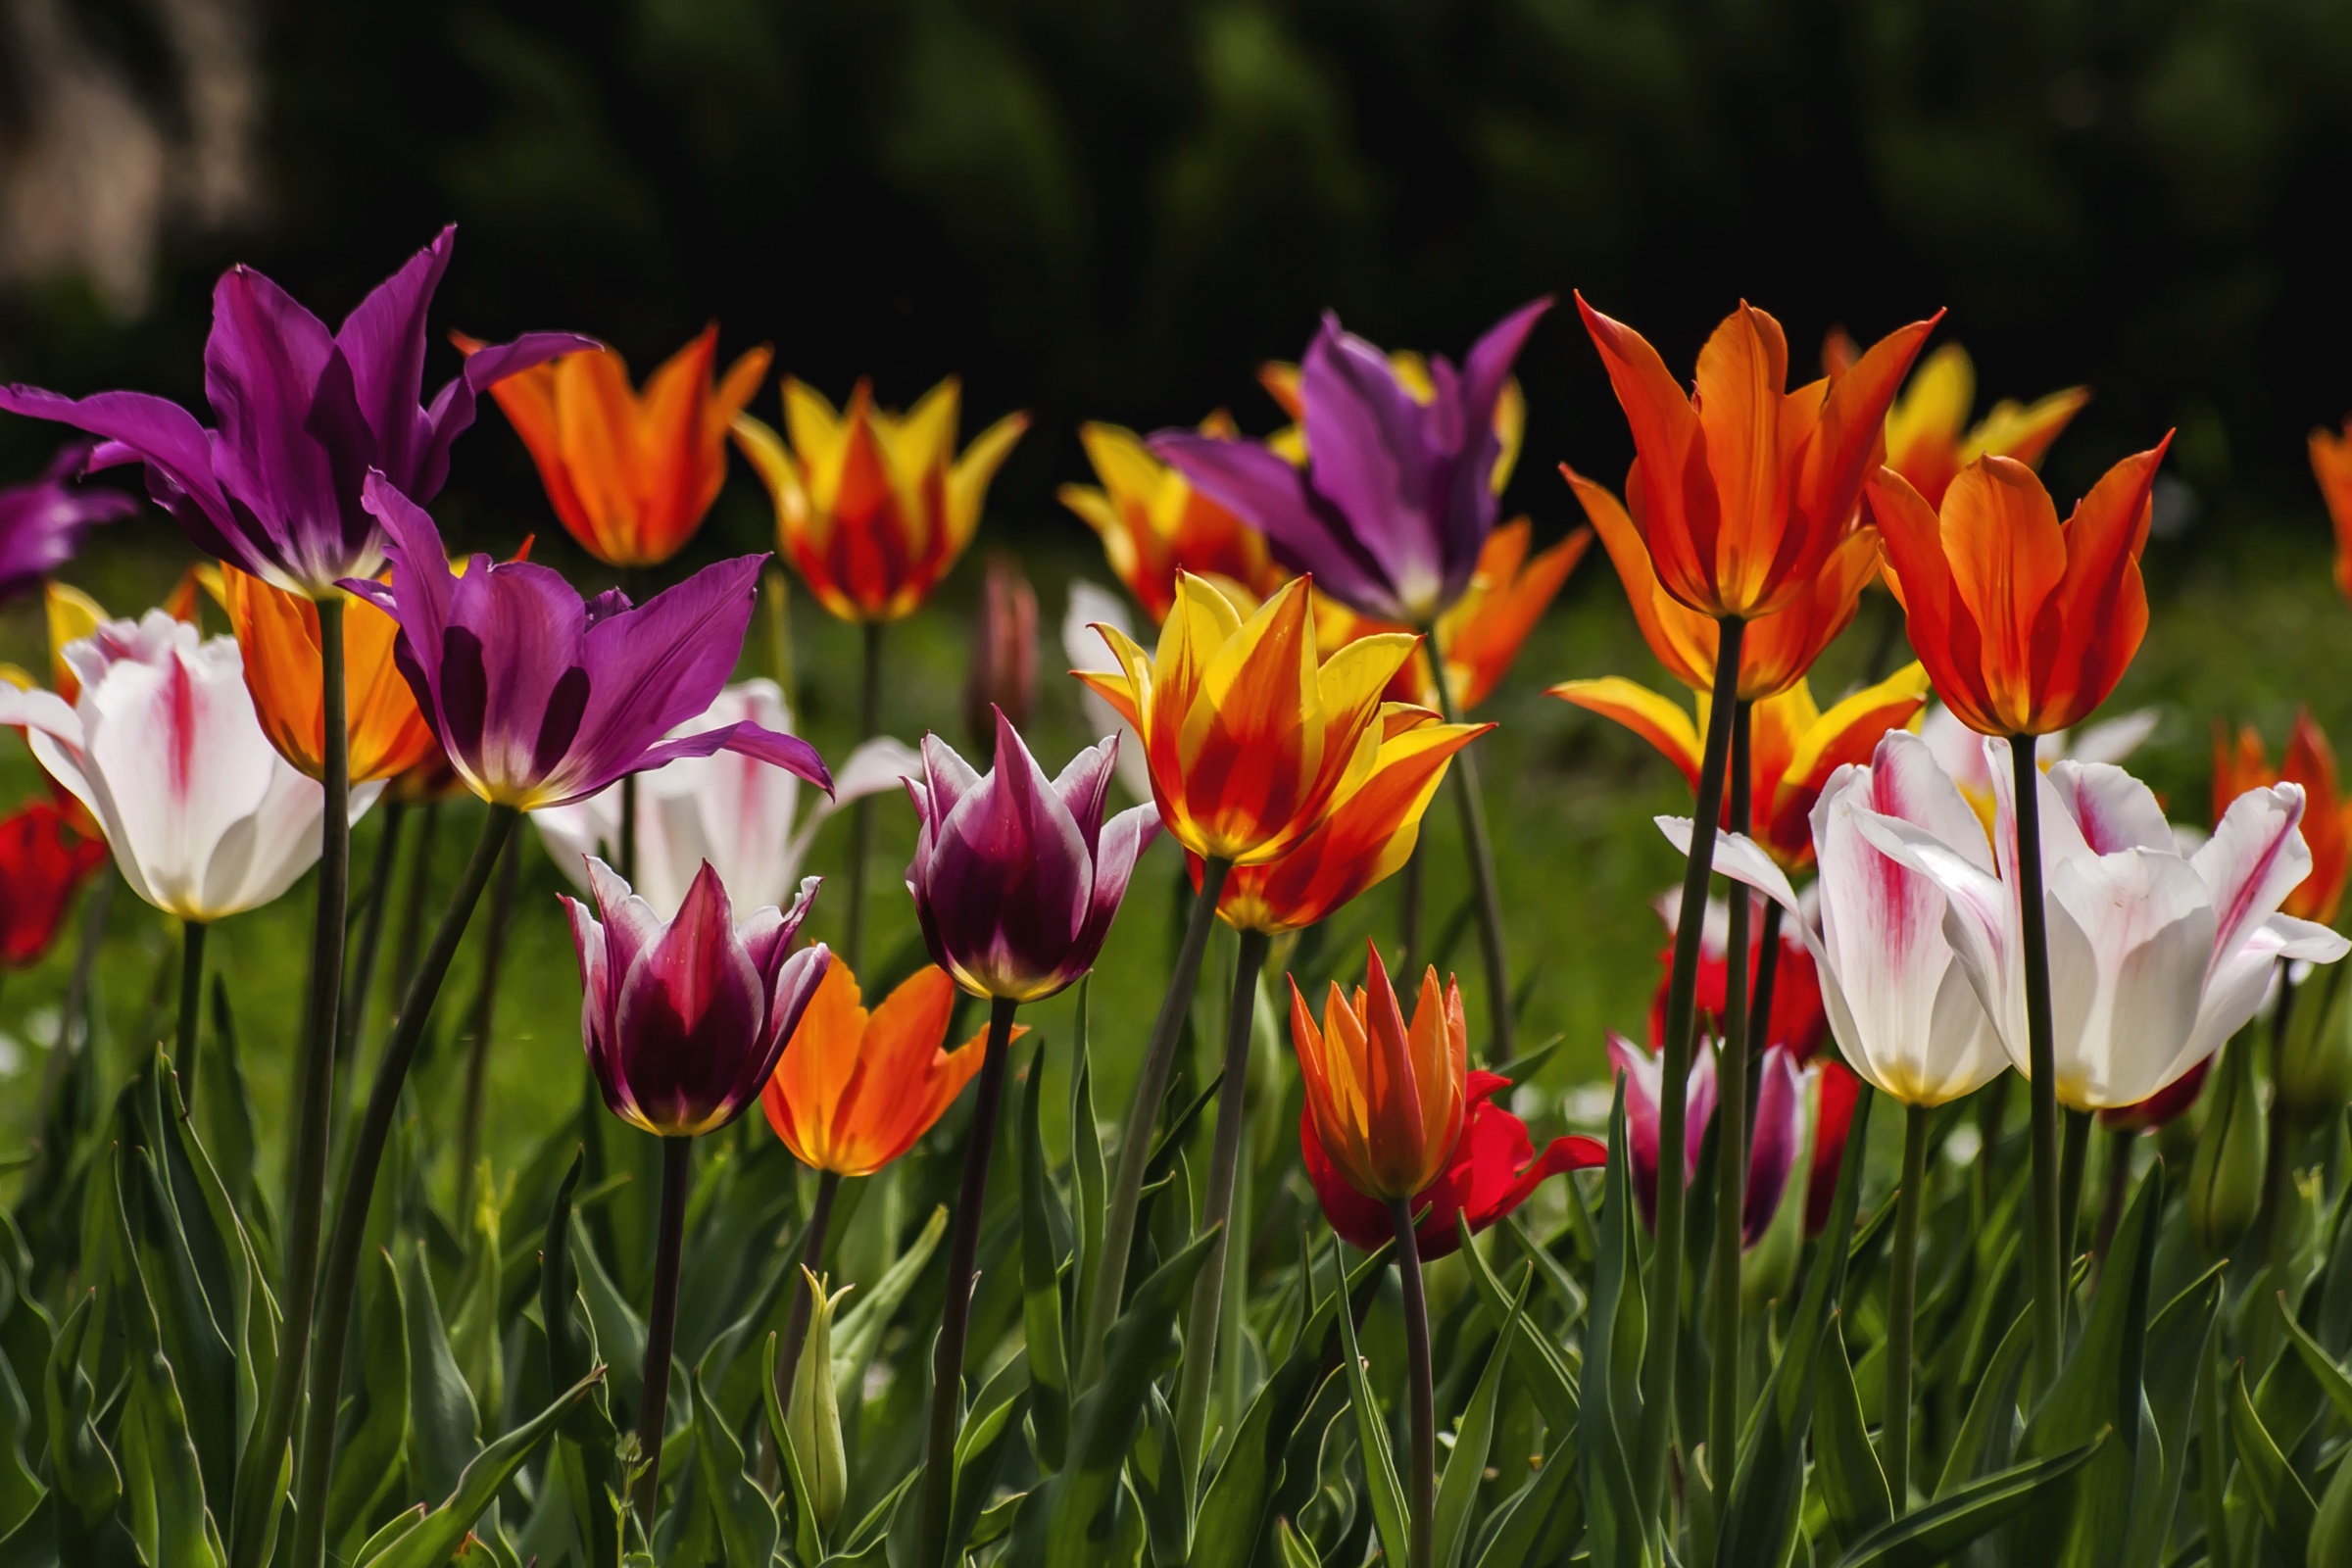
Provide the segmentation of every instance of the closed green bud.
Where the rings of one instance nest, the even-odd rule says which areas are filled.
[[[2352,1097],[2352,1006],[2346,1005],[2345,966],[2331,964],[2316,970],[2292,996],[2293,1006],[2280,1054],[2277,1091],[2283,1113],[2299,1128],[2316,1127],[2340,1112]]]
[[[821,1532],[829,1533],[845,1502],[847,1492],[847,1461],[832,1372],[830,1335],[836,1306],[852,1288],[828,1296],[823,1283],[803,1267],[804,1281],[811,1296],[811,1317],[794,1380],[787,1426],[814,1518]]]
[[[2261,1204],[2266,1153],[2266,1125],[2253,1068],[2256,1053],[2249,1033],[2226,1046],[2215,1083],[2208,1092],[2206,1115],[2191,1165],[2185,1203],[2193,1234],[2208,1255],[2225,1256],[2253,1224]]]

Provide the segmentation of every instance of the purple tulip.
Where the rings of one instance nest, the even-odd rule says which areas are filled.
[[[982,777],[936,735],[925,735],[921,750],[924,778],[906,780],[921,823],[906,879],[933,959],[972,994],[1026,1003],[1053,996],[1092,968],[1139,858],[1159,827],[1153,807],[1138,807],[1102,821],[1118,745],[1115,735],[1081,753],[1050,783],[1003,711],[996,712],[996,757],[993,771]]]
[[[550,567],[474,556],[462,576],[452,573],[440,535],[426,514],[375,472],[365,485],[364,504],[387,533],[392,581],[349,578],[341,586],[376,605],[401,624],[394,656],[458,774],[482,799],[531,811],[591,797],[624,775],[725,750],[774,764],[832,793],[830,773],[814,749],[802,739],[744,720],[665,740],[668,731],[707,712],[740,658],[763,555],[715,564],[637,608],[618,590],[586,601]]]
[[[343,577],[372,575],[380,566],[381,534],[361,502],[364,477],[380,468],[406,496],[428,503],[447,479],[449,446],[474,419],[477,395],[496,380],[594,342],[568,333],[533,333],[470,356],[459,375],[420,408],[427,307],[448,263],[455,228],[447,229],[359,304],[336,333],[264,275],[240,265],[221,275],[214,294],[214,323],[205,354],[205,389],[219,427],[208,430],[176,403],[148,394],[115,390],[76,400],[26,385],[0,387],[0,409],[74,426],[103,440],[89,466],[144,463],[150,492],[201,550],[287,589],[316,596]]]
[[[1303,361],[1300,393],[1307,461],[1302,468],[1260,445],[1181,430],[1160,430],[1150,444],[1199,490],[1264,533],[1277,559],[1360,613],[1404,625],[1428,626],[1466,590],[1499,504],[1493,478],[1500,448],[1494,413],[1524,340],[1552,302],[1545,297],[1509,315],[1476,343],[1459,370],[1441,356],[1428,362],[1432,399],[1421,402],[1376,346],[1342,329],[1337,316],[1328,313]]]
[[[72,484],[67,481],[84,466],[94,444],[76,443],[64,447],[39,479],[27,484],[0,489],[0,604],[30,588],[72,557],[87,529],[136,511],[136,502],[120,492]]]
[[[611,1111],[657,1137],[697,1137],[725,1126],[756,1102],[831,960],[824,945],[789,952],[821,879],[806,879],[790,911],[763,906],[738,926],[718,874],[706,862],[674,918],[665,922],[600,859],[590,859],[589,872],[595,910],[565,896],[582,980],[583,1044]]]
[[[1790,1185],[1788,1179],[1803,1141],[1809,1091],[1803,1080],[1820,1072],[1818,1068],[1800,1070],[1786,1048],[1775,1045],[1765,1052],[1757,1097],[1741,1228],[1743,1249],[1755,1247],[1769,1229]],[[1661,1059],[1612,1032],[1606,1050],[1614,1073],[1625,1080],[1630,1163],[1644,1223],[1654,1224],[1659,1150],[1659,1107],[1662,1089]],[[1713,1054],[1703,1049],[1695,1053],[1687,1086],[1684,1177],[1687,1184],[1696,1173],[1704,1133],[1717,1105]]]

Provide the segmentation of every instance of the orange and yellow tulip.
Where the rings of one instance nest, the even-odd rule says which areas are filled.
[[[1905,611],[1909,639],[1948,709],[1970,728],[1990,736],[2037,735],[2069,727],[2088,715],[2112,691],[2144,637],[2149,612],[2138,562],[2148,536],[2152,484],[2170,438],[2116,465],[2091,488],[2063,525],[2040,479],[2023,463],[2000,457],[1980,458],[1961,470],[1936,510],[1898,475],[1882,467],[1869,483],[1870,504],[1883,532],[1894,589]]]
[[[1457,983],[1441,988],[1434,966],[1425,972],[1411,1022],[1407,1024],[1375,944],[1370,946],[1366,983],[1349,998],[1332,983],[1319,1029],[1294,980],[1291,1029],[1304,1086],[1307,1114],[1324,1154],[1350,1186],[1367,1197],[1388,1200],[1413,1198],[1437,1178],[1454,1150],[1465,1114],[1468,1032]]]
[[[849,1177],[868,1176],[901,1156],[929,1130],[982,1065],[986,1043],[985,1028],[952,1053],[941,1048],[954,1014],[956,985],[943,970],[928,964],[901,984],[871,1013],[862,1005],[859,986],[847,964],[836,954],[761,1093],[761,1106],[774,1133],[805,1166]],[[1014,1038],[1028,1030],[1016,1024]]]
[[[1265,536],[1194,488],[1180,470],[1158,459],[1133,430],[1092,421],[1080,426],[1080,436],[1102,487],[1064,484],[1056,497],[1099,533],[1110,567],[1155,624],[1164,620],[1175,603],[1178,571],[1224,579],[1256,599],[1272,593],[1290,574],[1272,562]],[[1200,433],[1224,439],[1239,438],[1231,419],[1220,413],[1201,422]]]
[[[1422,818],[1456,753],[1494,725],[1438,723],[1423,710],[1392,707],[1384,721],[1385,732],[1371,774],[1288,854],[1266,864],[1237,867],[1227,876],[1218,904],[1218,916],[1234,927],[1271,933],[1302,929],[1319,922],[1400,868],[1413,853]],[[1200,857],[1190,856],[1195,889],[1200,886],[1205,868]]]
[[[838,411],[817,391],[789,376],[783,384],[784,435],[746,413],[733,420],[735,439],[769,490],[777,514],[781,550],[830,614],[856,622],[899,620],[919,608],[963,552],[976,531],[988,484],[1029,423],[1026,414],[1006,415],[956,456],[960,385],[953,376],[937,385],[904,416],[875,407],[869,381],[859,380],[845,411]]]
[[[2047,449],[2091,396],[2087,386],[2069,387],[2027,404],[2003,399],[1972,426],[1967,423],[1976,391],[1973,361],[1958,343],[1941,346],[1922,362],[1893,404],[1886,417],[1885,466],[1902,475],[1933,506],[1939,506],[1944,492],[1963,466],[1983,455],[2007,456],[2037,469]],[[1825,367],[1838,372],[1851,366],[1859,353],[1843,332],[1834,332],[1823,354]]]
[[[1850,537],[1866,474],[1883,443],[1886,408],[1938,317],[1900,327],[1872,347],[1846,371],[1788,392],[1786,336],[1773,317],[1744,303],[1719,325],[1698,356],[1695,390],[1686,394],[1652,347],[1636,331],[1592,310],[1579,295],[1579,306],[1632,427],[1637,454],[1626,484],[1628,510],[1663,589],[1681,604],[1709,617],[1754,619],[1784,609],[1807,593],[1836,551]]]
[[[597,559],[616,567],[656,565],[672,558],[693,536],[724,484],[726,433],[766,373],[771,352],[763,346],[744,353],[713,385],[717,328],[712,323],[652,373],[640,394],[631,387],[624,358],[607,347],[572,352],[495,382],[490,390],[534,458],[550,502],[566,530]],[[468,353],[481,345],[463,338],[458,345]]]
[[[1284,584],[1245,620],[1230,600],[1207,580],[1180,572],[1177,605],[1161,628],[1155,651],[1149,654],[1115,627],[1097,626],[1122,668],[1115,672],[1073,672],[1121,715],[1143,740],[1160,818],[1171,835],[1194,855],[1242,866],[1263,864],[1288,853],[1371,775],[1387,728],[1382,693],[1418,644],[1411,635],[1388,633],[1363,637],[1319,660],[1306,578]]]
[[[2336,543],[2334,577],[2340,592],[2352,599],[2352,417],[2346,418],[2341,434],[2323,427],[2312,430],[2308,445],[2310,462],[2331,520]]]
[[[1750,821],[1733,825],[1749,834],[1782,867],[1793,873],[1809,866],[1814,858],[1810,819],[1814,805],[1838,767],[1868,761],[1879,741],[1890,730],[1912,726],[1926,705],[1931,686],[1924,666],[1917,662],[1821,711],[1803,678],[1784,692],[1755,703],[1752,709]],[[1615,720],[1650,743],[1677,766],[1695,792],[1699,778],[1709,699],[1703,691],[1697,697],[1695,717],[1667,697],[1620,676],[1556,684],[1547,694]]]
[[[243,657],[244,677],[264,732],[283,759],[311,778],[324,777],[324,721],[318,607],[311,598],[285,591],[225,564],[220,568],[221,601]],[[354,597],[345,604],[345,676],[350,781],[355,784],[393,777],[433,760],[442,751],[393,655],[399,628],[389,614]]]
[[[2260,735],[2251,725],[2240,729],[2233,744],[2225,725],[2216,720],[2214,740],[2213,816],[2218,824],[2230,803],[2248,791],[2286,782],[2301,785],[2307,798],[2300,830],[2311,855],[2311,869],[2279,906],[2282,913],[2327,924],[2334,922],[2352,867],[2352,804],[2341,793],[2331,747],[2307,710],[2299,711],[2279,766],[2274,770]]]

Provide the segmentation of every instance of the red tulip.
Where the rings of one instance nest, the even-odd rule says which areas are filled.
[[[56,937],[81,882],[108,859],[105,843],[81,838],[68,826],[63,812],[53,803],[37,800],[0,822],[0,967],[24,967],[37,961]]]

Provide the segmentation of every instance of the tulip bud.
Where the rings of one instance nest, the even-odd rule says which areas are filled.
[[[963,715],[976,748],[985,750],[993,745],[995,728],[990,707],[1001,709],[1017,729],[1029,723],[1038,685],[1037,624],[1039,612],[1034,592],[1014,557],[998,553],[989,560],[969,665]]]
[[[2344,968],[2332,965],[2315,971],[2304,985],[2291,993],[2281,993],[2280,1005],[2293,1004],[2278,1062],[2277,1092],[2283,1113],[2298,1127],[2312,1128],[2339,1112],[2352,1098],[2352,1008],[2345,1005]]]
[[[804,1282],[811,1297],[810,1322],[802,1349],[786,1424],[810,1507],[820,1532],[829,1532],[847,1497],[847,1464],[831,1365],[830,1333],[836,1307],[853,1287],[828,1295],[823,1284],[803,1266]]]
[[[2239,1241],[2254,1222],[2261,1203],[2266,1154],[2266,1125],[2254,1073],[2255,1051],[2249,1037],[2241,1037],[2225,1049],[2219,1071],[2209,1091],[2206,1117],[2191,1165],[2186,1203],[2193,1234],[2208,1255],[2222,1257]]]

